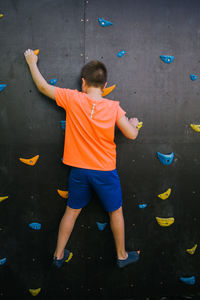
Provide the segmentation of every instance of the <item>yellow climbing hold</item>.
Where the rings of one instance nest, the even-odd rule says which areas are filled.
[[[21,162],[22,162],[29,165],[34,166],[36,163],[39,157],[39,155],[36,155],[36,156],[29,159],[19,158]]]
[[[143,124],[143,122],[139,122],[137,125],[137,129],[140,130]]]
[[[5,197],[0,197],[0,202],[1,202],[8,198],[8,196],[3,196]]]
[[[3,16],[3,14],[0,14],[0,18],[4,17]]]
[[[197,244],[196,244],[190,249],[185,250],[190,254],[193,255],[195,253],[197,246]]]
[[[65,191],[57,189],[58,194],[63,198],[67,199],[68,197],[68,191]]]
[[[29,289],[29,291],[32,295],[33,296],[37,296],[41,290],[41,288],[37,288],[39,289]]]
[[[65,260],[65,262],[69,262],[72,258],[73,257],[73,253],[71,251],[67,260]]]
[[[102,95],[103,97],[107,95],[113,91],[115,89],[116,85],[113,85],[109,87],[104,89]]]
[[[172,225],[174,222],[174,218],[173,217],[169,218],[164,218],[156,217],[156,219],[159,225],[163,227],[166,227]]]
[[[191,128],[197,132],[200,132],[200,124],[190,124]]]
[[[168,190],[163,193],[158,195],[158,197],[162,199],[163,200],[167,199],[170,195],[171,193],[171,188],[168,189]]]
[[[39,49],[37,49],[33,51],[35,55],[38,55],[39,53]]]

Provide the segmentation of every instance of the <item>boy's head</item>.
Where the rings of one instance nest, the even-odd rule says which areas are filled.
[[[91,61],[85,65],[83,67],[81,71],[82,85],[82,89],[84,93],[88,87],[92,87],[101,88],[102,90],[105,88],[107,81],[107,70],[105,66],[102,62],[96,60],[92,60],[94,61]]]

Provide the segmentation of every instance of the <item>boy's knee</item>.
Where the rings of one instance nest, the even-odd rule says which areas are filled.
[[[114,216],[115,215],[122,215],[123,214],[122,207],[121,205],[121,207],[111,212],[109,212],[110,217]]]

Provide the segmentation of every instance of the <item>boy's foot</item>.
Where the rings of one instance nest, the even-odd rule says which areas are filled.
[[[141,252],[137,251],[133,251],[131,252],[127,252],[128,256],[127,258],[123,260],[119,259],[117,260],[117,264],[119,268],[122,268],[126,266],[139,260],[139,253]]]
[[[68,262],[72,257],[73,256],[72,252],[68,251],[70,250],[64,249],[64,255],[62,259],[57,259],[57,257],[53,258],[53,262],[52,265],[57,268],[61,268],[61,266],[62,266],[64,262]]]

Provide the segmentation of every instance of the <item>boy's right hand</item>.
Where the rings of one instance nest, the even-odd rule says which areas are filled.
[[[137,126],[139,122],[140,121],[136,118],[132,118],[128,119],[127,117],[128,122],[134,127],[138,127]]]

